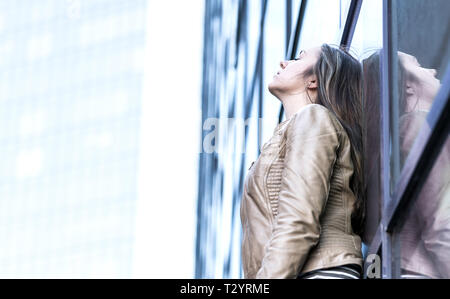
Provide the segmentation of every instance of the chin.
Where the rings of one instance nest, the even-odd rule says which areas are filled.
[[[274,80],[268,84],[268,89],[271,94],[276,95],[276,91],[278,90],[277,85],[275,80]]]
[[[268,87],[269,92],[274,96],[279,99],[279,89],[273,82],[269,84]]]

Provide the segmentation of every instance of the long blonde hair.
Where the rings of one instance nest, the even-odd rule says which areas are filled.
[[[351,157],[354,167],[354,172],[351,178],[350,186],[356,198],[352,215],[352,227],[354,232],[361,235],[363,233],[365,214],[365,201],[364,180],[363,161],[362,156],[364,152],[363,143],[363,107],[362,67],[360,62],[349,54],[346,50],[332,47],[324,43],[321,47],[321,53],[319,58],[312,71],[316,75],[318,82],[318,89],[316,103],[324,106],[333,112],[344,128],[350,140],[351,146]]]

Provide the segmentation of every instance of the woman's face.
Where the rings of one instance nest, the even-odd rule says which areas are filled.
[[[311,82],[315,81],[315,75],[308,76],[310,77],[305,76],[305,71],[313,69],[319,58],[321,51],[320,46],[315,48],[312,48],[305,51],[301,51],[298,57],[293,60],[280,62],[281,70],[277,72],[269,86],[269,91],[276,96],[283,95],[295,95],[303,92],[310,87]]]
[[[423,68],[414,56],[400,52],[398,56],[400,61],[405,69],[407,73],[407,78],[406,83],[407,87],[407,94],[430,102],[433,101],[440,87],[440,81],[436,77],[436,70],[432,69]]]

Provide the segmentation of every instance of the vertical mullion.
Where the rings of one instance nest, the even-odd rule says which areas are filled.
[[[391,191],[395,186],[400,176],[400,157],[399,134],[399,107],[398,72],[398,49],[397,40],[398,36],[397,31],[397,0],[391,0],[390,3],[389,30],[390,34],[389,57],[389,94],[390,92],[389,101],[390,107],[391,109],[390,114],[391,150],[389,161],[392,168],[390,171],[391,176],[390,179],[389,192],[391,196],[389,197],[390,201],[394,199]],[[390,271],[391,278],[397,279],[401,276],[400,269],[400,242],[397,228],[391,231],[388,230],[389,219],[385,219],[384,226],[391,239],[391,254],[389,263],[391,268]],[[387,216],[389,213],[385,213]]]
[[[390,192],[389,188],[390,184],[389,142],[390,137],[389,126],[389,79],[389,75],[390,33],[390,0],[383,0],[383,38],[382,59],[380,60],[382,77],[382,85],[381,116],[382,133],[381,136],[381,169],[382,179],[381,183],[382,191],[382,219],[381,223],[382,227],[382,274],[383,278],[391,278],[392,276],[391,269],[389,261],[391,260],[391,241],[385,227],[385,222],[386,222],[384,209],[387,205],[387,202],[390,197]]]
[[[259,101],[258,106],[258,119],[257,123],[258,129],[258,145],[257,143],[258,148],[257,150],[259,156],[262,142],[262,121],[261,121],[263,113],[263,108],[264,78],[263,73],[264,67],[263,68],[264,59],[264,41],[265,19],[266,17],[268,0],[264,0],[263,5],[261,9],[260,36],[259,42],[257,66],[256,71],[257,69],[257,74],[254,75],[258,77],[258,90],[259,94],[258,97]]]
[[[382,76],[382,88],[381,115],[382,133],[381,137],[382,189],[382,218],[381,222],[382,228],[382,258],[383,278],[398,278],[400,274],[399,260],[398,258],[400,246],[396,230],[390,232],[387,230],[388,222],[388,211],[389,203],[392,199],[391,192],[391,182],[392,178],[396,178],[399,172],[399,164],[398,129],[396,128],[398,118],[397,83],[397,54],[395,14],[396,14],[396,0],[383,0],[383,44],[381,64]]]
[[[397,30],[397,0],[392,0],[390,9],[391,13],[390,20],[390,37],[391,35],[390,46],[391,51],[390,54],[390,82],[391,86],[389,86],[391,111],[390,115],[391,119],[391,124],[390,124],[392,148],[391,155],[391,176],[391,191],[395,188],[397,182],[400,175],[400,157],[399,134],[399,103],[398,76],[398,57],[397,50],[398,52],[397,37],[398,37]]]
[[[292,0],[286,0],[286,17],[285,15],[286,21],[286,32],[285,49],[285,53],[287,53],[289,46],[291,36],[292,22]]]
[[[305,11],[306,13],[307,0],[302,0],[298,14],[298,16],[296,22],[296,27],[294,32],[291,32],[291,36],[289,46],[286,53],[286,58],[290,60],[295,58],[295,54],[297,50],[300,34],[302,27],[304,19]]]
[[[362,4],[362,0],[352,0],[350,5],[349,8],[346,21],[342,35],[340,45],[348,50],[350,47],[353,37],[353,36],[359,16]]]

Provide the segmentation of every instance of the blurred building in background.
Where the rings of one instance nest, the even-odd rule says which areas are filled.
[[[131,275],[131,258],[136,197],[136,173],[143,70],[141,64],[146,34],[146,0],[124,1],[85,1],[1,1],[0,6],[1,29],[0,64],[0,91],[1,97],[0,122],[0,150],[3,162],[0,168],[0,276],[26,275],[43,277],[55,275],[64,276],[78,275],[83,276],[107,275],[112,277]]]
[[[186,14],[186,1],[178,1],[178,10],[158,0],[20,0],[16,1],[0,1],[0,162],[0,278],[67,278],[192,277],[193,270],[197,152],[188,157],[184,154],[190,146],[177,144],[180,135],[190,136],[192,146],[195,150],[200,100],[201,48],[203,1],[192,1]],[[165,71],[179,67],[178,74],[184,77],[180,93],[167,94],[161,87],[171,79]],[[169,109],[176,106],[187,116],[174,127],[161,119],[165,112],[177,118]],[[153,158],[162,161],[188,161],[176,172],[166,172]],[[192,43],[180,49],[178,40],[168,40],[164,35],[176,30]],[[173,181],[185,182],[171,192],[161,181],[173,186]],[[178,268],[167,270],[166,259],[177,262]],[[181,31],[174,18],[186,24]],[[185,244],[181,253],[177,246],[181,240]],[[174,235],[160,238],[160,231]],[[177,217],[179,226],[173,227],[173,217]],[[175,61],[182,53],[186,58]],[[160,117],[152,115],[154,110]]]
[[[279,101],[268,92],[267,86],[278,69],[280,60],[295,58],[300,50],[328,43],[345,47],[364,64],[365,88],[366,140],[368,147],[365,155],[368,199],[367,222],[363,249],[364,255],[370,257],[366,266],[378,261],[372,254],[378,254],[382,261],[379,266],[384,279],[417,273],[431,277],[449,277],[448,269],[438,269],[440,264],[448,263],[450,255],[449,187],[450,177],[449,166],[432,167],[435,163],[445,165],[449,149],[445,146],[448,136],[449,38],[448,1],[364,0],[249,0],[222,1],[212,0],[206,2],[205,14],[202,105],[202,132],[203,150],[200,156],[195,274],[197,278],[242,278],[240,249],[241,243],[240,200],[247,169],[258,157],[261,145],[270,137],[275,127],[284,117]],[[432,206],[427,213],[420,213],[422,206]],[[408,233],[400,233],[406,220]],[[414,131],[408,131],[411,118],[415,127]],[[429,264],[428,270],[421,269],[420,264]],[[414,83],[414,93],[403,99],[410,91]],[[410,64],[401,63],[406,56]]]

